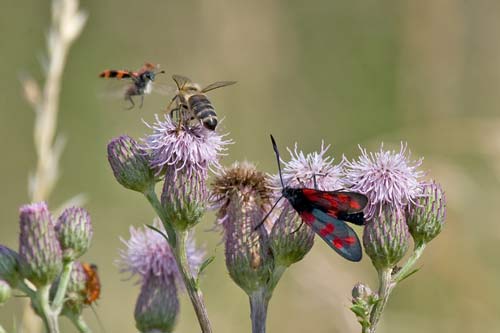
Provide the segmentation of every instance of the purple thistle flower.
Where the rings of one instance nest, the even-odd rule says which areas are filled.
[[[20,264],[22,275],[38,287],[50,284],[58,275],[61,271],[62,267],[62,251],[55,232],[52,217],[45,202],[32,204],[27,205],[20,207],[20,223],[19,254]]]
[[[365,209],[365,218],[369,220],[373,219],[375,215],[382,214],[383,206],[388,205],[394,209],[404,212],[409,203],[415,204],[418,197],[422,195],[422,189],[419,179],[425,174],[417,169],[422,164],[422,159],[410,161],[410,154],[407,150],[407,144],[401,143],[400,152],[384,150],[382,144],[379,151],[374,153],[369,153],[360,146],[361,155],[357,160],[349,161],[345,160],[346,178],[345,176],[346,187],[353,191],[359,192],[366,195],[369,199],[368,205]]]
[[[178,286],[183,286],[183,279],[179,271],[173,254],[167,241],[159,233],[144,226],[142,229],[130,227],[130,240],[121,239],[126,248],[119,250],[120,258],[118,261],[122,273],[130,273],[132,277],[137,275],[142,283],[151,275],[164,279],[167,284],[172,278],[176,282]],[[193,273],[196,273],[203,260],[204,255],[203,251],[196,249],[194,237],[189,237],[186,244],[187,255],[190,267]],[[164,232],[163,226],[156,220],[153,225]]]
[[[298,150],[297,144],[295,144],[294,150],[288,149],[291,159],[287,162],[283,161],[283,180],[286,186],[292,187],[299,187],[314,188],[314,177],[316,177],[317,186],[319,190],[336,190],[344,187],[343,174],[343,167],[342,163],[335,165],[334,159],[326,155],[330,146],[326,146],[322,142],[320,151],[306,154]],[[278,216],[273,220],[273,224],[270,236],[270,243],[277,263],[283,265],[288,266],[302,259],[310,250],[314,243],[314,231],[305,225],[298,229],[302,222],[300,217],[287,200],[282,200],[277,207]],[[279,174],[270,176],[275,199],[280,198],[282,187]]]
[[[179,302],[177,289],[173,278],[166,279],[150,274],[142,283],[141,290],[135,306],[134,316],[136,321],[136,326],[139,331],[144,333],[165,332],[173,332],[179,312]]]
[[[159,174],[166,174],[161,198],[161,202],[168,219],[176,229],[185,230],[198,223],[205,210],[208,200],[207,179],[209,170],[220,170],[219,159],[225,151],[229,140],[224,140],[223,136],[214,131],[208,130],[199,123],[191,126],[184,124],[180,126],[167,115],[163,122],[156,115],[156,123],[148,126],[155,132],[144,139],[144,149],[150,153],[150,166]]]
[[[219,158],[227,150],[226,146],[232,141],[224,139],[224,135],[220,135],[215,131],[208,130],[200,124],[190,126],[183,124],[179,127],[178,123],[172,120],[169,115],[165,115],[163,122],[156,114],[156,121],[153,125],[145,124],[153,130],[153,133],[143,139],[144,145],[142,147],[151,153],[150,166],[157,171],[157,174],[164,172],[166,168],[173,167],[176,171],[186,168],[198,169],[205,170],[211,168],[220,169]]]
[[[63,258],[66,260],[74,260],[84,254],[89,248],[93,233],[92,225],[89,214],[85,209],[78,207],[72,207],[65,209],[58,219],[55,228],[58,237],[63,251]]]

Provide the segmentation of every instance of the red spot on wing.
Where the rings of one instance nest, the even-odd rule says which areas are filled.
[[[315,218],[313,214],[309,212],[305,211],[303,212],[301,212],[300,215],[302,219],[307,225],[311,225],[315,220]]]
[[[350,203],[350,208],[352,208],[354,210],[361,210],[362,208],[359,202],[354,200],[353,199]]]
[[[319,230],[319,234],[321,237],[325,237],[330,234],[334,232],[335,228],[333,224],[329,223],[324,226],[323,228]]]
[[[351,245],[355,243],[356,242],[356,238],[354,237],[345,237],[343,240],[346,244]]]
[[[342,243],[342,240],[339,238],[335,237],[332,241],[332,244],[338,249],[340,249],[344,247]]]

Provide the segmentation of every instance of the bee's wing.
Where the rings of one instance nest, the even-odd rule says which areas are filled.
[[[211,84],[202,89],[203,94],[204,93],[221,87],[232,85],[236,83],[236,81],[219,81]]]
[[[176,83],[178,88],[179,88],[183,87],[186,83],[191,82],[192,82],[190,79],[184,76],[175,74],[172,77],[172,78]]]

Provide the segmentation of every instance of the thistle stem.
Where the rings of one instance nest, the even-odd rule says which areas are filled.
[[[198,289],[195,278],[192,273],[188,261],[186,251],[186,244],[185,244],[188,233],[187,231],[180,231],[178,230],[175,232],[176,236],[176,244],[174,253],[178,267],[182,274],[186,288],[198,319],[201,328],[203,333],[211,333],[212,330],[208,315],[201,290]]]
[[[36,295],[37,301],[39,304],[39,308],[41,311],[41,316],[45,326],[48,333],[59,333],[58,314],[52,310],[49,303],[49,299],[50,285],[43,286],[38,289]]]
[[[70,319],[74,325],[78,330],[81,333],[89,333],[93,332],[91,330],[81,316],[70,316]]]
[[[249,296],[251,312],[252,333],[266,333],[266,327],[267,311],[270,298],[270,293],[264,288],[256,291]]]
[[[373,307],[370,316],[370,324],[368,328],[363,328],[363,333],[375,333],[377,325],[388,301],[390,294],[397,284],[407,277],[413,267],[422,254],[426,246],[426,243],[420,243],[415,245],[415,249],[410,257],[401,269],[394,275],[392,275],[392,268],[387,268],[383,270],[379,271],[379,287],[378,292],[379,300]]]
[[[145,196],[151,205],[162,222],[167,233],[169,243],[172,249],[176,248],[176,234],[172,226],[168,223],[165,211],[162,206],[156,194],[155,190],[154,185],[150,185],[144,193]]]
[[[52,305],[52,311],[58,314],[61,312],[67,287],[69,282],[73,265],[73,261],[69,261],[64,263],[59,285],[55,296]]]

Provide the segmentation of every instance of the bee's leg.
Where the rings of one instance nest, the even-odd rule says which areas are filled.
[[[318,190],[317,182],[316,178],[316,174],[314,172],[313,174],[313,182],[315,190]]]
[[[300,230],[300,229],[304,223],[302,220],[301,223],[298,228],[291,232],[291,234],[293,234]]]

